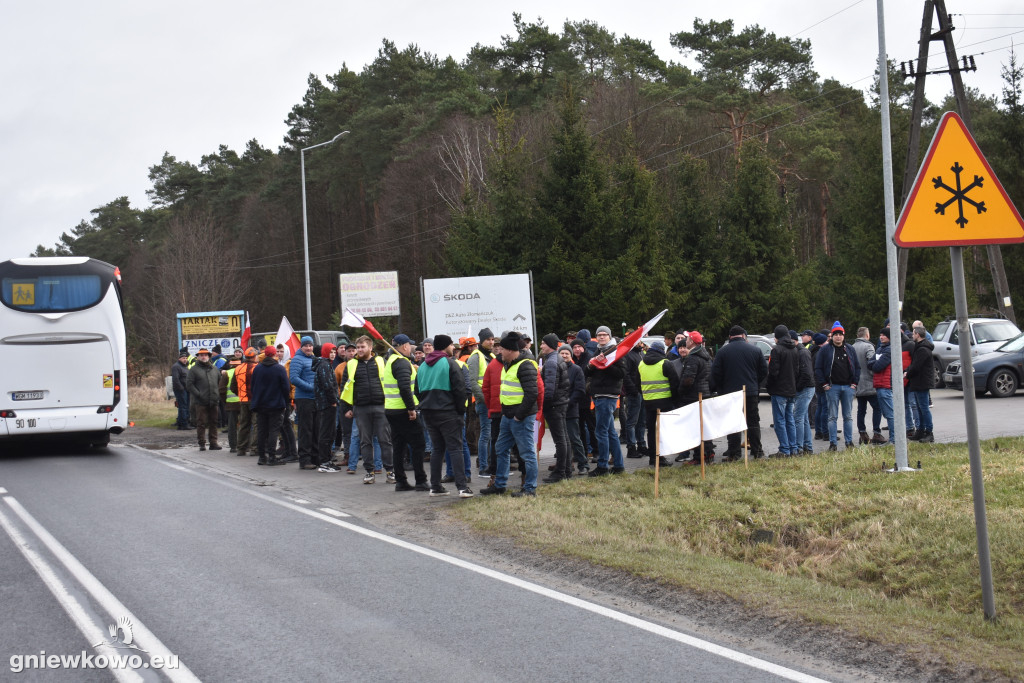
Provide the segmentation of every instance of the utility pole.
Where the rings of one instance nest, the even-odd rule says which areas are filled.
[[[958,61],[952,35],[954,28],[945,6],[945,0],[925,0],[917,63],[910,62],[908,72],[902,63],[904,78],[915,77],[915,87],[908,147],[903,184],[901,206],[905,205],[917,175],[926,76],[945,73],[950,75],[959,115],[969,131],[973,132],[961,71],[977,71],[973,56],[965,57]],[[997,309],[1003,316],[1016,324],[1001,252],[1000,245],[987,245],[987,254],[992,277]],[[942,41],[946,52],[947,69],[928,71],[928,54],[930,42]],[[900,303],[904,300],[907,272],[908,250],[900,248],[898,263],[898,282]],[[938,19],[939,31],[932,33],[933,15]]]

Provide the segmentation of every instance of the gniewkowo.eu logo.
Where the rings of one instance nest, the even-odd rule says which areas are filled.
[[[83,650],[78,654],[47,654],[44,649],[37,654],[15,654],[10,657],[10,672],[20,673],[26,670],[59,669],[179,669],[179,659],[177,655],[144,657],[137,652],[147,653],[135,641],[131,621],[126,617],[122,616],[117,623],[108,626],[109,640],[95,644],[94,647],[112,648],[116,650],[135,650],[133,654],[116,652],[109,654],[97,654]]]

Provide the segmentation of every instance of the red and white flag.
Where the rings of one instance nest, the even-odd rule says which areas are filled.
[[[248,312],[245,313],[245,325],[241,337],[240,345],[243,351],[249,348],[251,339],[251,326]]]
[[[298,337],[286,316],[283,316],[275,340],[275,344],[283,344],[288,350],[288,358],[292,357],[300,350],[301,346],[300,341]]]
[[[606,353],[599,354],[590,360],[590,365],[598,369],[602,369],[610,366],[626,355],[637,343],[642,337],[646,336],[664,315],[668,309],[665,309],[638,329],[628,335],[613,349]]]
[[[379,340],[383,340],[383,336],[376,330],[372,324],[357,313],[346,307],[343,314],[341,322],[341,325],[358,328],[365,328],[375,338]]]

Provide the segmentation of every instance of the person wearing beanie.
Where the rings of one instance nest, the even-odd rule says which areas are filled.
[[[478,333],[479,341],[478,345],[469,355],[465,362],[467,371],[473,381],[471,385],[473,400],[473,410],[479,425],[479,434],[477,444],[477,466],[481,475],[489,469],[492,437],[491,430],[491,421],[488,416],[489,409],[483,389],[483,382],[487,367],[494,357],[493,349],[495,341],[493,332],[488,328],[483,328]]]
[[[770,353],[768,364],[768,377],[766,387],[771,400],[774,429],[779,443],[779,451],[770,457],[790,457],[802,453],[802,445],[798,443],[798,437],[795,412],[800,360],[796,342],[792,339],[786,326],[780,324],[774,329],[775,344]]]
[[[425,443],[422,421],[418,412],[414,384],[418,372],[411,362],[412,348],[412,338],[399,333],[393,340],[394,350],[386,356],[384,372],[385,376],[385,413],[391,432],[393,453],[396,460],[394,470],[396,482],[395,492],[417,491],[429,491],[424,465]],[[405,464],[407,455],[414,475],[415,485],[409,484]]]
[[[572,476],[573,468],[571,460],[569,437],[567,432],[566,415],[571,388],[568,370],[558,352],[559,341],[556,334],[550,333],[542,338],[539,351],[540,357],[541,378],[545,388],[545,399],[542,406],[543,416],[555,446],[555,468],[551,475],[544,479],[544,483],[557,483]]]
[[[645,436],[645,413],[639,374],[639,368],[643,358],[643,341],[638,341],[627,353],[621,362],[624,367],[621,408],[619,419],[623,439],[627,446],[626,459],[638,458],[648,454]]]
[[[813,455],[813,447],[814,431],[811,420],[816,388],[814,377],[813,358],[810,350],[801,343],[795,344],[799,361],[799,370],[797,378],[797,391],[795,405],[796,445],[796,455]]]
[[[190,406],[195,406],[197,435],[200,452],[206,450],[206,441],[208,437],[211,450],[222,450],[218,443],[219,405],[219,380],[220,370],[210,362],[210,351],[201,347],[196,354],[197,361],[189,371],[186,382],[186,387],[190,395]]]
[[[320,464],[316,454],[315,419],[316,415],[313,361],[315,357],[313,339],[309,336],[303,336],[300,340],[300,350],[292,359],[289,365],[289,380],[294,388],[294,399],[297,433],[297,445],[300,470],[317,470]]]
[[[415,377],[415,393],[419,400],[421,412],[427,428],[433,452],[430,461],[430,496],[445,496],[449,493],[442,483],[442,467],[445,453],[450,453],[454,480],[460,498],[472,498],[474,494],[468,485],[469,476],[462,457],[464,418],[469,395],[465,376],[461,367],[453,357],[454,347],[452,339],[446,335],[435,335],[434,340],[435,350],[426,356]]]
[[[890,328],[886,326],[879,331],[879,345],[875,355],[875,359],[871,366],[872,376],[872,383],[875,390],[879,408],[887,422],[889,434],[887,443],[895,445],[895,426],[892,395],[892,383],[891,379],[892,369],[891,363],[892,359],[891,350]]]
[[[624,369],[621,363],[614,363],[603,368],[595,367],[593,358],[586,370],[590,383],[590,391],[594,404],[595,431],[597,446],[597,466],[590,476],[600,476],[610,472],[616,474],[624,472],[624,462],[620,442],[614,421],[614,413],[623,382]],[[615,349],[609,328],[605,326],[600,326],[596,335],[599,353],[605,354]]]
[[[341,470],[333,464],[333,445],[336,435],[338,398],[339,394],[335,370],[330,360],[336,348],[334,344],[329,342],[322,345],[319,356],[314,358],[312,363],[314,395],[313,402],[314,412],[314,438],[311,462],[317,466],[317,471],[325,473],[335,473]]]
[[[278,436],[281,432],[286,413],[289,406],[291,388],[285,368],[278,362],[276,347],[267,344],[262,358],[252,370],[249,394],[251,411],[256,414],[256,439],[255,448],[258,459],[257,464],[267,466],[284,465],[284,460],[276,457]]]
[[[499,342],[502,349],[502,369],[500,379],[500,402],[502,415],[498,436],[494,446],[495,476],[493,483],[480,491],[484,495],[505,494],[509,475],[511,450],[514,445],[518,447],[524,473],[522,488],[512,496],[517,497],[536,495],[538,469],[534,430],[539,398],[539,376],[537,362],[522,356],[520,349],[520,335],[514,331],[509,333]]]
[[[189,430],[189,394],[186,387],[186,383],[189,370],[188,365],[190,356],[187,348],[183,347],[178,352],[178,359],[172,365],[171,369],[172,387],[175,398],[175,404],[177,408],[177,417],[176,424],[178,430]]]
[[[363,459],[365,474],[363,484],[375,484],[374,455],[374,437],[380,448],[382,464],[387,473],[386,480],[388,484],[396,484],[396,479],[393,470],[391,434],[385,411],[385,361],[373,352],[373,340],[364,334],[356,340],[356,356],[347,362],[342,373],[342,387],[340,408],[347,417],[355,418],[353,433],[357,430],[359,435],[359,454],[349,453],[348,469],[353,472],[360,454]]]
[[[710,386],[710,371],[712,360],[703,343],[703,337],[699,331],[691,331],[686,334],[684,345],[681,350],[681,359],[678,366],[679,384],[677,391],[679,405],[687,405],[697,402],[702,396],[706,399],[711,395]],[[713,441],[704,440],[704,460],[712,460],[716,454]],[[692,464],[700,464],[700,453],[698,449],[694,449],[690,458]],[[687,460],[689,454],[685,451],[676,457],[677,463]]]
[[[923,443],[934,443],[933,423],[930,405],[930,392],[934,384],[934,370],[933,361],[934,343],[927,338],[927,331],[923,326],[915,324],[912,333],[913,347],[911,361],[905,372],[907,394],[911,405],[916,405],[918,416],[918,429],[908,438]]]
[[[843,415],[843,433],[846,448],[853,447],[853,425],[852,404],[860,372],[859,362],[853,346],[845,342],[845,330],[837,320],[830,329],[831,341],[821,348],[815,359],[815,380],[819,387],[824,391],[828,406],[828,421],[829,451],[833,452],[837,451],[837,422],[840,409]]]
[[[667,359],[663,342],[654,341],[649,347],[637,369],[638,383],[642,394],[648,443],[650,447],[648,454],[648,464],[652,466],[656,465],[657,423],[658,413],[674,409],[676,405],[676,397],[679,385],[678,364]],[[660,456],[660,466],[666,467],[672,464],[665,456]]]
[[[571,346],[563,344],[558,348],[558,354],[566,366],[570,383],[569,399],[566,408],[566,430],[572,454],[572,459],[579,475],[589,472],[589,463],[584,448],[579,425],[579,404],[586,400],[586,389],[583,369],[576,365],[573,359]]]
[[[250,400],[252,381],[252,374],[257,364],[257,353],[255,348],[250,347],[244,351],[243,362],[234,372],[229,383],[229,389],[236,394],[239,400],[239,410],[236,427],[236,435],[235,439],[237,456],[256,455],[254,435],[255,426]]]
[[[746,340],[746,332],[740,325],[734,325],[729,332],[729,340],[716,355],[711,365],[711,386],[719,395],[745,390],[747,437],[750,450],[755,458],[764,457],[761,439],[758,401],[761,382],[767,378],[768,370],[767,363],[761,351]],[[741,433],[734,433],[727,436],[727,450],[723,455],[724,461],[737,460],[742,457],[741,444]]]
[[[883,444],[885,440],[881,433],[881,421],[882,415],[877,399],[876,391],[873,385],[873,378],[871,367],[875,360],[875,347],[870,340],[870,330],[866,327],[859,327],[853,346],[860,368],[855,395],[857,402],[857,425],[859,432],[859,445],[865,445],[870,443]],[[867,408],[870,404],[872,411],[873,436],[869,436],[867,432],[866,418]]]

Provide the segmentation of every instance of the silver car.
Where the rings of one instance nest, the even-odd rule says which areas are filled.
[[[971,356],[975,357],[993,351],[1006,341],[1021,334],[1021,330],[1014,324],[1008,320],[1000,318],[967,318],[971,331]],[[939,322],[932,333],[934,348],[933,354],[935,373],[935,387],[940,388],[944,387],[943,374],[949,363],[960,360],[960,333],[956,319]]]

